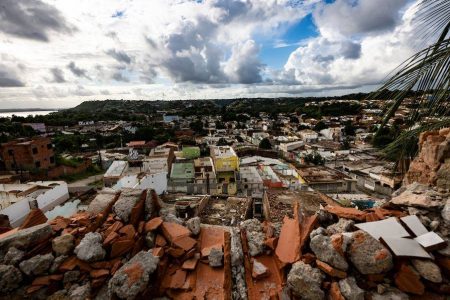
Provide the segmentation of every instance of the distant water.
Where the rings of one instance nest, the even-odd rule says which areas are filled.
[[[41,111],[25,111],[7,112],[0,112],[0,118],[11,117],[14,115],[17,116],[22,117],[26,117],[30,115],[34,116],[39,115],[46,115],[53,112],[57,112],[54,110],[43,110]]]

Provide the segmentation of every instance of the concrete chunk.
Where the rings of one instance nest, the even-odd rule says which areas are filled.
[[[18,231],[1,239],[0,240],[0,251],[7,251],[10,247],[14,247],[25,250],[31,246],[50,238],[53,233],[51,226],[48,224],[42,224]]]

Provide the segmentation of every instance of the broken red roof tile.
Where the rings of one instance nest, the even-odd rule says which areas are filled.
[[[350,219],[360,221],[365,221],[366,213],[355,208],[342,207],[331,205],[326,205],[325,210],[329,212],[338,216],[338,217]]]
[[[49,285],[51,284],[51,281],[61,281],[63,278],[63,274],[57,274],[53,275],[50,275],[37,277],[33,280],[32,285],[36,286]]]
[[[129,287],[130,287],[139,280],[142,276],[144,272],[144,270],[142,266],[137,262],[136,262],[132,264],[126,267],[125,266],[124,273],[126,273],[128,277],[127,283]]]
[[[395,283],[399,289],[405,292],[419,295],[423,295],[425,290],[424,286],[420,279],[420,275],[416,272],[409,266],[405,264],[402,264],[399,270],[394,277]]]
[[[92,280],[91,283],[91,287],[94,289],[100,288],[102,286],[106,283],[107,277],[108,276],[102,276],[104,277],[99,277]]]
[[[122,264],[121,260],[118,259],[113,265],[110,272],[112,276],[113,275],[114,275],[118,269],[122,266]]]
[[[167,251],[167,253],[173,257],[178,258],[184,255],[185,253],[185,251],[181,248],[176,248],[170,247]]]
[[[19,228],[19,230],[28,228],[45,223],[46,223],[48,219],[47,218],[41,210],[37,208],[38,209],[32,209],[28,214],[23,222]]]
[[[144,230],[145,224],[145,222],[144,221],[140,221],[138,227],[137,231],[138,231],[139,234],[142,234]]]
[[[171,276],[169,287],[170,288],[177,289],[182,288],[185,283],[186,279],[186,275],[187,275],[186,271],[179,269]]]
[[[196,240],[193,239],[187,236],[186,236],[175,239],[172,244],[180,248],[181,248],[185,251],[189,251],[191,249],[197,244]]]
[[[365,221],[367,222],[371,222],[378,221],[384,219],[384,217],[380,218],[376,213],[368,213],[367,212]]]
[[[108,269],[95,269],[90,272],[90,276],[93,278],[97,278],[105,276],[108,276],[110,272]]]
[[[135,229],[134,229],[133,225],[130,224],[123,227],[119,230],[119,234],[120,233],[126,236],[125,237],[125,238],[130,240],[133,239],[136,233]]]
[[[278,239],[279,238],[273,237],[271,238],[269,238],[265,240],[264,244],[269,248],[272,250],[275,250],[277,245]]]
[[[301,220],[299,221],[300,225],[300,233],[301,231],[300,240],[300,251],[302,251],[306,243],[309,238],[310,234],[315,227],[318,222],[318,216],[316,215],[315,215],[307,217],[303,216],[298,216]]]
[[[190,230],[185,227],[181,225],[174,223],[163,222],[161,225],[163,234],[168,241],[172,242],[177,239],[182,237],[186,237],[190,235]]]
[[[134,240],[124,240],[120,241],[117,241],[112,244],[111,252],[110,256],[111,258],[115,258],[123,255],[128,252],[133,248],[134,244]]]
[[[316,260],[317,267],[324,272],[330,276],[340,278],[342,279],[347,277],[347,273],[344,271],[337,269],[326,263],[322,261],[318,260]]]
[[[345,299],[342,294],[340,290],[339,286],[337,282],[332,282],[330,288],[329,295],[329,299],[332,300],[345,300]]]
[[[61,230],[67,227],[71,222],[72,221],[68,218],[63,217],[61,216],[57,216],[57,217],[50,221],[48,221],[48,225],[49,223],[53,228],[54,226],[54,230],[57,231]]]
[[[140,199],[132,209],[131,211],[129,223],[136,227],[138,226],[139,222],[143,219],[144,211],[145,200],[147,192],[147,190],[144,190],[141,195],[140,198]]]
[[[307,254],[302,254],[301,260],[305,263],[307,264],[311,264],[316,261],[316,256],[314,254],[310,253],[305,253]]]
[[[268,268],[268,275],[262,280],[254,280],[252,276],[252,270],[249,265],[248,254],[245,259],[246,270],[245,275],[248,292],[248,299],[282,299],[281,293],[282,295],[283,284],[285,281],[284,275],[281,268],[278,260],[275,255],[268,255],[265,254],[258,256],[258,261]]]
[[[150,220],[146,223],[145,224],[145,231],[147,234],[147,232],[156,230],[163,222],[162,218],[161,217],[157,217]]]
[[[187,270],[195,270],[196,267],[199,259],[199,257],[195,257],[195,256],[183,262],[182,269]]]
[[[119,237],[119,234],[113,231],[114,232],[112,232],[105,238],[103,242],[103,246],[106,246],[110,244]]]
[[[155,256],[162,257],[164,254],[164,249],[161,247],[156,247],[152,249],[152,254]]]
[[[160,247],[163,247],[167,245],[167,241],[165,239],[162,235],[158,234],[156,237],[155,244]]]
[[[117,232],[123,227],[123,223],[119,221],[117,221],[114,223],[109,227],[108,228],[105,232],[105,234],[106,236],[110,234],[112,232]]]
[[[285,216],[281,230],[277,246],[275,252],[279,260],[284,263],[294,263],[300,259],[300,230],[298,222],[294,219],[290,219],[289,217]]]
[[[59,271],[64,272],[73,270],[77,265],[78,261],[77,257],[76,256],[72,256],[68,258],[58,267]]]
[[[33,285],[29,286],[26,290],[26,293],[29,294],[31,294],[39,290],[45,286],[43,285]]]

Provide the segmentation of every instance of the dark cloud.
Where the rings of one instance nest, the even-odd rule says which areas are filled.
[[[349,42],[343,42],[341,46],[340,53],[347,59],[356,59],[360,58],[361,54],[361,46],[359,43],[353,42],[347,41]]]
[[[127,54],[123,51],[119,50],[111,49],[106,52],[106,53],[115,59],[119,62],[124,62],[122,63],[130,64],[132,60],[132,58]]]
[[[73,61],[67,65],[67,67],[75,76],[80,77],[84,77],[88,79],[92,79],[87,75],[87,71],[84,69],[77,67]]]
[[[113,73],[112,78],[117,81],[122,82],[129,82],[129,78],[125,77],[120,71],[116,71],[118,72]]]
[[[8,67],[2,64],[0,64],[0,87],[22,87],[26,85],[18,78],[18,77],[15,71]]]
[[[361,0],[357,1],[351,0],[336,0],[335,2],[324,5],[314,13],[314,17],[319,30],[324,30],[336,32],[346,35],[361,34],[392,29],[401,20],[400,10],[409,0]]]
[[[62,83],[66,82],[63,71],[60,69],[55,67],[55,68],[50,69],[50,73],[52,74],[53,78],[53,80],[51,81],[58,83]]]
[[[58,10],[54,8],[54,7],[39,0],[0,0],[0,31],[23,38],[31,39],[45,42],[49,41],[49,32],[51,31],[63,33],[71,33],[76,29],[68,23]]]

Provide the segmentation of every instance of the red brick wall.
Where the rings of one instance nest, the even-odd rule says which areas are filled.
[[[0,145],[0,155],[4,162],[6,170],[24,169],[26,170],[41,169],[48,169],[55,166],[55,159],[53,147],[49,148],[51,144],[50,138],[42,137],[30,140],[14,141]]]

